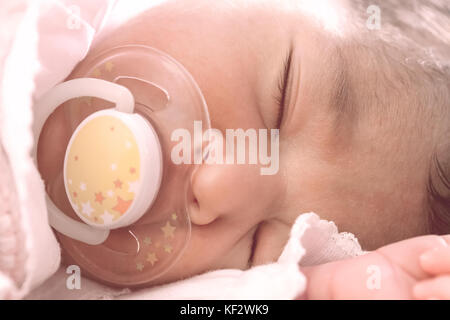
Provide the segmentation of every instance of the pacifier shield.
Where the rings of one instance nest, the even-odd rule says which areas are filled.
[[[168,55],[153,48],[140,45],[126,45],[109,49],[81,62],[71,74],[71,79],[84,78],[95,78],[125,87],[132,94],[135,103],[133,113],[119,112],[96,98],[73,101],[75,106],[65,114],[71,128],[76,127],[67,146],[64,160],[63,173],[66,192],[64,201],[50,194],[59,207],[71,207],[82,221],[96,228],[111,230],[105,242],[93,245],[58,232],[58,238],[65,253],[87,274],[99,280],[113,285],[136,286],[150,283],[169,270],[182,256],[190,241],[191,227],[188,202],[192,199],[191,177],[198,164],[194,163],[175,163],[171,157],[173,148],[181,142],[173,137],[173,133],[181,129],[195,138],[195,123],[201,122],[203,131],[210,129],[210,120],[205,100],[196,82],[184,67]],[[81,123],[73,120],[80,108],[93,110]],[[203,147],[203,143],[193,140],[190,147],[191,155]]]

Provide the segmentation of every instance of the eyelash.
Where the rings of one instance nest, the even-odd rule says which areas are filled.
[[[278,85],[278,89],[279,93],[277,97],[275,98],[278,106],[279,106],[277,115],[276,124],[276,129],[280,129],[283,118],[285,106],[285,102],[287,93],[287,83],[289,78],[292,54],[292,49],[291,49],[286,59],[285,59],[283,71],[279,78]]]

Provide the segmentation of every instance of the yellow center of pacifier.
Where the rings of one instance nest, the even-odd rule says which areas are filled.
[[[77,129],[68,148],[65,165],[65,183],[68,196],[73,208],[82,219],[98,225],[108,225],[120,219],[132,205],[139,187],[140,169],[140,155],[136,140],[131,130],[119,119],[112,116],[98,116],[88,121]]]

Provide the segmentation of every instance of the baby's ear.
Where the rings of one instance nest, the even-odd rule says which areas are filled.
[[[446,234],[450,234],[450,143],[446,142],[437,147],[435,154],[432,157],[427,188],[427,197],[429,212],[430,229],[431,233],[443,235]]]

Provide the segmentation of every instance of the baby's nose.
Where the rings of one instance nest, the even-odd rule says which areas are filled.
[[[221,164],[204,164],[197,168],[194,172],[191,179],[193,195],[193,199],[189,202],[190,210],[190,217],[193,224],[204,225],[214,222],[218,218],[223,217],[245,219],[245,215],[258,212],[261,213],[271,203],[273,192],[271,192],[274,186],[270,181],[271,179],[266,176],[261,176],[259,166],[251,165]]]
[[[242,209],[244,203],[249,200],[249,193],[252,188],[252,178],[249,171],[235,165],[217,164],[214,165],[204,164],[195,171],[192,177],[192,186],[194,199],[191,206],[190,215],[192,223],[202,225],[209,224],[221,216],[227,215],[231,212],[235,212]]]

